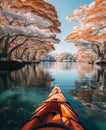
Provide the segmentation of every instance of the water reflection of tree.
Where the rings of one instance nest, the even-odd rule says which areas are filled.
[[[82,78],[86,76],[86,74],[90,74],[88,73],[93,74],[94,74],[96,70],[94,66],[91,64],[80,62],[77,63],[78,69],[79,77]]]
[[[96,66],[97,70],[96,72],[97,72],[95,75],[96,81],[98,84],[101,83],[101,90],[105,90],[103,91],[106,92],[106,66],[101,66],[103,67],[99,66]]]
[[[25,66],[25,67],[17,71],[9,72],[0,72],[0,85],[2,88],[6,88],[10,87],[12,88],[22,86],[31,86],[29,87],[34,86],[38,87],[43,86],[50,86],[50,84],[53,79],[51,75],[47,72],[46,73],[40,65],[28,65],[30,66]]]
[[[77,67],[76,63],[68,62],[45,62],[47,63],[44,62],[43,64],[44,68],[48,68],[46,69],[50,68],[54,70],[61,71],[69,71],[73,69],[74,70],[76,70],[76,65]]]
[[[102,67],[82,64],[81,63],[78,67],[80,78],[80,80],[75,81],[75,87],[74,85],[75,89],[67,92],[70,94],[76,99],[81,101],[83,105],[86,109],[87,114],[85,114],[86,116],[88,115],[92,116],[97,119],[100,120],[106,120],[106,116],[105,118],[104,113],[106,113],[106,67]]]
[[[25,122],[42,100],[43,99],[44,99],[50,88],[48,87],[53,79],[51,75],[47,72],[45,72],[41,66],[42,65],[36,65],[32,64],[34,65],[29,65],[17,71],[10,72],[4,71],[0,72],[0,117],[3,117],[1,118],[0,119],[0,124],[2,128],[3,129],[7,130],[8,129],[19,130],[23,123]],[[43,89],[40,87],[44,87]],[[40,89],[37,88],[39,87]],[[6,125],[3,125],[4,124]]]

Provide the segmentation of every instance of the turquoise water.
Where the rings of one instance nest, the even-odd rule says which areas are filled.
[[[56,84],[60,85],[60,87],[62,90],[66,98],[73,108],[78,115],[80,121],[86,129],[87,130],[105,130],[106,128],[106,69],[105,67],[91,66],[93,65],[83,64],[69,63],[65,62],[67,63],[42,63],[38,65],[32,65],[26,66],[23,68],[17,71],[11,72],[0,72],[0,126],[0,130],[20,130],[21,127],[34,111],[41,103],[43,101],[44,101],[49,93]]]

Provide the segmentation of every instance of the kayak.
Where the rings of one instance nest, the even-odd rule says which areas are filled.
[[[59,86],[57,84],[52,90],[45,101],[37,108],[33,114],[26,123],[22,126],[21,130],[84,130],[84,127],[79,123],[77,114],[74,111],[70,105],[67,101],[62,92]]]

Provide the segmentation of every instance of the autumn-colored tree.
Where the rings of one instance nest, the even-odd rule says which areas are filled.
[[[16,56],[18,48],[21,48],[21,52],[24,52],[26,45],[27,50],[29,49],[32,44],[33,48],[33,49],[30,49],[30,50],[26,55],[30,53],[34,53],[37,47],[38,48],[38,44],[37,46],[36,46],[36,42],[38,43],[39,40],[39,46],[42,48],[46,45],[48,49],[49,47],[48,43],[58,43],[59,41],[60,40],[56,38],[56,34],[54,33],[60,32],[59,25],[60,27],[60,21],[59,23],[57,13],[54,6],[49,3],[48,3],[43,0],[29,0],[31,1],[23,0],[2,0],[0,3],[0,50],[1,56],[0,54],[1,59],[3,57],[7,59],[8,60],[12,58],[13,56],[16,60],[17,58]],[[31,40],[34,40],[35,42],[31,43]],[[28,44],[29,42],[30,46]]]
[[[75,26],[69,35],[67,36],[66,41],[71,41],[75,43],[76,43],[77,46],[85,46],[87,50],[94,50],[91,52],[96,53],[97,57],[97,60],[102,60],[106,59],[106,15],[105,17],[106,11],[106,1],[104,0],[95,0],[94,2],[88,5],[86,5],[82,6],[75,10],[72,14],[67,17],[67,19],[76,21],[80,24],[76,26]]]
[[[27,60],[31,60],[29,61],[34,60],[36,60],[37,57],[39,60],[40,56],[39,53],[43,52],[42,53],[43,56],[45,53],[49,53],[50,51],[55,50],[54,45],[54,44],[47,42],[43,42],[36,40],[31,40],[31,39],[27,41],[25,45],[19,47],[13,52],[12,59],[16,59],[26,61]],[[39,58],[38,56],[39,54]]]
[[[78,62],[82,62],[93,63],[95,59],[95,55],[88,52],[86,52],[82,54],[78,57]]]
[[[92,52],[88,50],[84,47],[82,47],[79,49],[78,50],[74,55],[74,57],[78,60],[76,61],[80,62],[93,63],[95,61],[96,57],[97,56],[93,53],[90,53]]]

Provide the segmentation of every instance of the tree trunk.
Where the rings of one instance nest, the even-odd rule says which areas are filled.
[[[102,59],[105,59],[106,51],[106,42],[103,43],[102,52]]]
[[[99,45],[96,45],[97,50],[97,54],[98,58],[96,62],[94,63],[99,64],[106,64],[106,57],[105,59],[106,55],[106,42],[105,42],[100,46],[102,46],[101,50]]]
[[[1,56],[9,60],[8,55],[8,51],[10,44],[16,39],[16,35],[15,38],[13,35],[13,37],[8,35],[4,40],[3,43],[4,41],[4,46],[3,47]]]
[[[1,56],[7,59],[8,55],[8,49],[9,37],[8,37],[4,40],[5,44],[3,48]]]
[[[19,47],[23,45],[28,39],[27,37],[24,41],[12,48],[8,54],[8,58],[10,61],[12,53],[12,52],[18,48]]]

